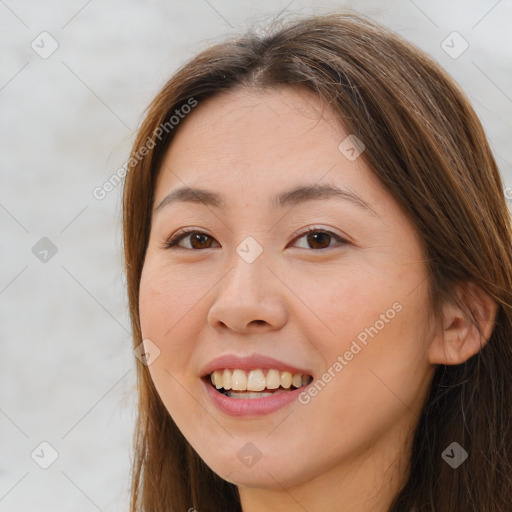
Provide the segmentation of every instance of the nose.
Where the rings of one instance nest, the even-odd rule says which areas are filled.
[[[266,264],[262,256],[250,264],[235,254],[231,269],[215,289],[217,290],[215,298],[207,316],[208,324],[215,329],[229,329],[238,333],[264,332],[280,329],[286,324],[288,317],[288,312],[285,302],[283,286]]]

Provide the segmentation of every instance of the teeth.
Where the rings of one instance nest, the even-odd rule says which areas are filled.
[[[263,398],[271,396],[282,393],[286,393],[286,391],[282,388],[274,392],[253,392],[249,391],[241,392],[236,392],[230,391],[226,392],[226,396],[230,398],[239,399],[256,399]]]
[[[229,369],[225,369],[223,373],[222,380],[222,387],[226,390],[230,390],[232,385],[232,377],[231,373]]]
[[[280,373],[278,370],[274,369],[270,369],[267,374],[266,379],[266,387],[269,389],[276,389],[280,387]]]
[[[214,372],[211,376],[211,381],[214,386],[218,389],[222,388],[222,382],[220,381],[218,372]]]
[[[289,372],[281,372],[280,374],[280,378],[281,386],[286,389],[290,387],[292,383],[293,377],[292,379],[292,374]]]
[[[247,391],[262,391],[266,386],[266,379],[261,369],[256,370],[250,370],[247,380]]]
[[[297,388],[301,387],[302,383],[302,375],[300,374],[294,374],[292,378],[292,385]]]
[[[269,369],[265,377],[263,369],[258,369],[252,370],[247,373],[243,370],[239,369],[225,369],[212,372],[210,378],[213,385],[218,389],[241,391],[260,392],[266,389],[271,390],[277,390],[280,388],[288,389],[292,386],[299,388],[308,384],[312,379],[309,375],[297,374],[293,374],[287,371],[280,371],[276,369]]]
[[[243,391],[247,390],[247,376],[244,370],[235,369],[232,374],[232,389],[238,391]]]

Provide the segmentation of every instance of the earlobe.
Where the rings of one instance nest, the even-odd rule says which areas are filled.
[[[458,365],[466,361],[479,352],[487,343],[493,331],[498,307],[497,303],[484,290],[472,283],[467,283],[457,286],[455,291],[460,303],[465,305],[465,308],[453,303],[446,304],[443,308],[443,319],[441,332],[437,332],[431,341],[428,351],[428,359],[431,364]],[[477,323],[483,335],[474,324],[471,314]]]

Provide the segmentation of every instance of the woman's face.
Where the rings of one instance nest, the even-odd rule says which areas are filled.
[[[140,316],[145,348],[151,353],[149,371],[164,405],[183,434],[208,466],[225,479],[240,486],[276,488],[298,485],[321,475],[357,471],[366,464],[385,470],[403,449],[424,402],[433,370],[425,355],[431,331],[427,308],[426,269],[419,239],[409,221],[392,197],[384,190],[358,153],[363,149],[338,126],[333,115],[312,92],[288,87],[264,92],[240,89],[219,95],[198,106],[183,122],[166,154],[157,183],[151,232],[140,285]],[[210,383],[212,369],[217,369],[216,384],[237,389],[230,398]],[[194,231],[166,249],[166,242],[184,229]]]

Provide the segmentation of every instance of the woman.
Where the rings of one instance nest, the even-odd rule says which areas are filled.
[[[476,114],[459,88],[427,55],[379,25],[355,14],[306,17],[265,36],[251,34],[207,49],[177,72],[152,102],[133,148],[124,190],[124,236],[129,298],[136,354],[146,353],[138,367],[139,405],[131,511],[387,511],[506,511],[512,502],[511,434],[512,290],[511,226],[499,172]]]

